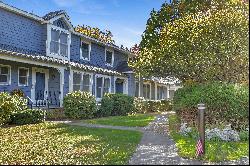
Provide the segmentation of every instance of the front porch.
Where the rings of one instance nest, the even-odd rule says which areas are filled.
[[[68,79],[65,79],[65,73],[67,73],[67,68],[62,66],[49,64],[18,58],[18,59],[11,57],[8,58],[7,56],[4,57],[0,56],[0,66],[2,70],[0,82],[0,92],[6,91],[9,92],[13,91],[15,89],[19,89],[23,91],[25,96],[28,100],[29,107],[51,107],[49,108],[57,107],[61,107],[62,105],[63,96],[68,92],[68,82],[67,84]]]

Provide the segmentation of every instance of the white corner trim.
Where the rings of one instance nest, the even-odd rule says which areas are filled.
[[[29,84],[29,75],[30,71],[29,68],[25,67],[18,67],[18,86],[28,86]],[[24,69],[28,70],[27,74],[26,78],[27,76],[27,84],[26,85],[20,84],[19,79],[19,71],[20,69]]]
[[[0,83],[0,85],[11,85],[11,66],[9,65],[0,64],[0,68],[1,66],[5,67],[8,67],[9,69],[8,73],[9,71],[8,75],[9,73],[9,79],[7,83]]]
[[[110,49],[109,49],[105,47],[105,64],[108,66],[113,67],[114,61],[114,50]],[[106,62],[106,53],[107,51],[112,52],[112,59],[111,64]]]

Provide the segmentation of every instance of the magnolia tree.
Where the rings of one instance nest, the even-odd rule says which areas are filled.
[[[171,76],[179,79],[184,82],[191,81],[197,82],[218,81],[237,83],[248,82],[249,57],[248,53],[249,42],[248,38],[249,34],[248,2],[239,0],[206,0],[202,1],[198,0],[182,0],[178,1],[174,1],[170,4],[164,3],[159,11],[152,11],[149,18],[139,46],[140,50],[137,57],[130,63],[134,68],[144,76],[151,76],[151,75],[163,77]]]

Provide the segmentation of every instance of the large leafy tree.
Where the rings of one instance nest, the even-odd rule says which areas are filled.
[[[173,1],[170,4],[164,3],[159,11],[153,10],[150,14],[140,45],[140,51],[137,57],[131,64],[138,72],[145,76],[156,76],[165,77],[169,76],[176,77],[184,82],[191,80],[196,82],[219,81],[237,83],[241,83],[248,80],[249,58],[248,52],[249,42],[248,38],[249,34],[248,2],[240,0],[181,0],[179,1]]]

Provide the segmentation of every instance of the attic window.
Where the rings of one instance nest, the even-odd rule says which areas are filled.
[[[57,22],[57,26],[64,29],[65,28],[62,20],[58,20]]]

